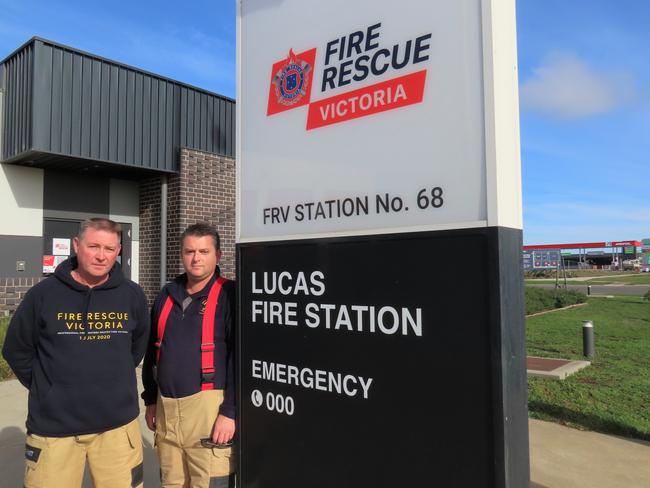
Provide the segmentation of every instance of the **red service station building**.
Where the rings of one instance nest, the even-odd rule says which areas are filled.
[[[531,271],[547,269],[555,269],[563,267],[573,269],[578,268],[589,269],[626,270],[636,270],[641,271],[650,267],[650,238],[641,240],[629,240],[573,243],[532,245],[526,245],[522,247],[523,265],[524,271]]]

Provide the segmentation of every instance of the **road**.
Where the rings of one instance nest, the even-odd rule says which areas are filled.
[[[623,285],[614,284],[610,285],[590,285],[591,289],[591,295],[616,295],[639,296],[644,295],[650,288],[648,285]],[[567,284],[567,288],[571,290],[576,290],[588,294],[588,285],[583,285]],[[556,288],[554,284],[543,284],[527,283],[527,286],[533,286],[550,289]]]

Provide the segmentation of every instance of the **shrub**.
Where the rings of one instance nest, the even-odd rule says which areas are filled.
[[[0,381],[10,378],[13,376],[11,369],[2,356],[0,356]],[[0,349],[2,348],[6,334],[7,329],[9,324],[9,319],[4,317],[0,317]]]
[[[547,269],[543,270],[525,271],[524,274],[524,278],[531,279],[556,279],[556,273],[559,280],[563,280],[566,275],[567,279],[576,277],[577,273],[573,271],[566,271],[551,269]]]
[[[576,291],[559,289],[552,290],[534,287],[526,287],[525,292],[525,302],[526,314],[528,315],[542,311],[555,309],[575,304],[586,302],[586,296],[582,293]]]
[[[561,308],[567,306],[586,302],[586,295],[580,292],[572,290],[558,290],[555,297],[555,308]]]

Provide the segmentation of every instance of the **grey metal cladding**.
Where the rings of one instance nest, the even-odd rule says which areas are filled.
[[[7,159],[12,156],[25,152],[31,147],[31,125],[32,121],[31,110],[32,99],[31,94],[31,84],[33,69],[33,59],[34,51],[32,46],[28,45],[5,60],[4,64],[4,90],[3,139],[2,159]]]
[[[7,79],[5,123],[3,159],[8,159],[28,150],[131,166],[148,170],[178,172],[178,148],[183,147],[234,157],[235,139],[234,100],[42,39],[34,38],[5,61]]]

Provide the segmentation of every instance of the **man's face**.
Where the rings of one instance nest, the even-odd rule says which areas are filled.
[[[182,257],[183,265],[189,279],[196,281],[200,281],[212,275],[221,257],[221,251],[216,250],[212,236],[201,236],[201,237],[189,235],[184,238],[182,249]]]
[[[83,273],[98,278],[106,276],[112,268],[119,254],[121,248],[118,234],[103,230],[88,228],[84,233],[81,239],[75,237],[73,241],[73,245],[78,261],[78,270]]]

